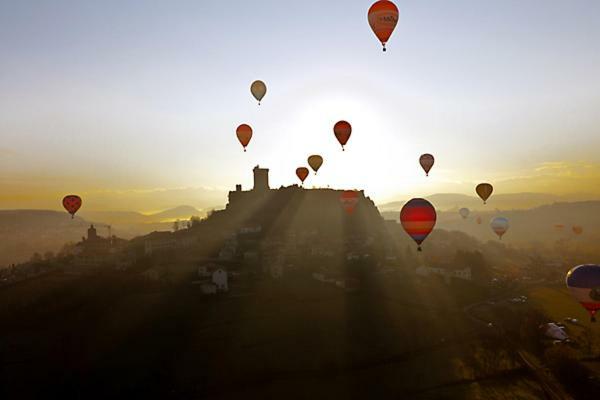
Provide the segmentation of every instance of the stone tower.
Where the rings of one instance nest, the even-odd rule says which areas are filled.
[[[269,189],[268,175],[269,169],[261,168],[257,165],[253,170],[254,176],[254,184],[253,191],[268,191]]]

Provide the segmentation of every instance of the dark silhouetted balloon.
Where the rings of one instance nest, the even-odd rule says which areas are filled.
[[[424,154],[420,156],[419,162],[421,166],[426,173],[427,177],[429,172],[433,166],[435,161],[433,155],[429,154]]]
[[[334,126],[334,133],[337,139],[341,145],[343,150],[351,135],[352,129],[351,124],[346,121],[338,121]]]
[[[403,207],[400,213],[400,220],[403,227],[406,232],[418,245],[418,251],[421,251],[421,244],[434,228],[437,217],[435,209],[430,202],[421,198],[414,198],[407,202]]]
[[[371,28],[381,43],[384,53],[386,50],[386,45],[396,26],[399,18],[399,11],[395,4],[387,0],[378,0],[370,8],[368,12],[368,21]]]
[[[253,133],[252,129],[249,125],[245,124],[243,124],[238,126],[236,130],[236,134],[239,141],[242,145],[245,151],[252,137]]]
[[[68,195],[63,198],[62,202],[63,206],[71,216],[73,219],[75,214],[78,210],[79,210],[82,204],[82,200],[79,196],[75,195]]]
[[[569,271],[566,276],[566,284],[574,298],[587,310],[591,317],[591,321],[595,323],[595,315],[600,308],[600,266],[594,264],[578,265]]]
[[[489,198],[491,195],[493,191],[493,187],[491,184],[487,183],[482,183],[476,186],[476,192],[486,205],[486,202]]]

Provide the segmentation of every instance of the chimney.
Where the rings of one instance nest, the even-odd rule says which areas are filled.
[[[253,170],[254,176],[254,184],[253,191],[269,191],[268,175],[269,169],[261,168],[257,165]]]
[[[236,192],[238,192],[242,191],[242,185],[240,184],[236,184]]]

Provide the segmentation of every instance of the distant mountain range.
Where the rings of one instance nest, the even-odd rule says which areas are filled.
[[[175,208],[148,215],[130,211],[88,211],[78,214],[73,220],[66,212],[46,210],[0,210],[0,267],[9,264],[22,262],[28,260],[35,251],[43,255],[47,251],[58,252],[65,243],[78,241],[87,234],[87,228],[93,223],[97,228],[99,236],[108,236],[108,228],[110,224],[112,234],[127,239],[159,230],[171,230],[173,221],[178,220],[189,220],[191,216],[204,216],[206,213],[189,206],[180,206]]]
[[[110,224],[127,224],[125,225],[150,224],[172,222],[178,219],[189,219],[193,216],[203,216],[207,213],[190,206],[183,205],[170,209],[152,214],[144,214],[132,211],[82,211],[79,215],[84,218],[91,221],[101,221]]]
[[[450,193],[443,193],[424,197],[428,200],[439,210],[445,211],[452,210],[457,210],[463,207],[466,207],[472,210],[486,210],[493,209],[508,210],[527,209],[560,202],[573,202],[589,200],[591,199],[596,200],[596,196],[582,195],[572,195],[564,196],[540,193],[523,193],[501,194],[493,194],[487,202],[485,206],[479,197],[462,194]],[[405,203],[405,200],[378,204],[379,212],[399,211]]]

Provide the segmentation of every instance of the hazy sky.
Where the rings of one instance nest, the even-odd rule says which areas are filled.
[[[295,183],[295,167],[305,165],[308,154],[321,153],[326,160],[317,178],[311,175],[306,184],[347,188],[362,188],[377,201],[442,192],[472,193],[476,181],[491,181],[500,193],[527,191],[559,193],[582,192],[600,195],[600,0],[397,1],[401,19],[388,45],[388,53],[383,53],[366,20],[371,0],[246,1],[0,0],[0,208],[59,208],[63,193],[80,193],[90,208],[153,210],[186,203],[200,207],[225,203],[225,193],[239,183],[251,187],[251,168],[257,164],[270,168],[271,187]],[[341,118],[351,122],[354,130],[346,152],[342,152],[332,133],[332,125]],[[255,133],[247,153],[243,153],[234,133],[240,123],[252,124]],[[262,78],[269,91],[260,108],[248,92],[251,81]],[[417,163],[420,153],[431,152],[437,157],[431,177],[425,178]]]

